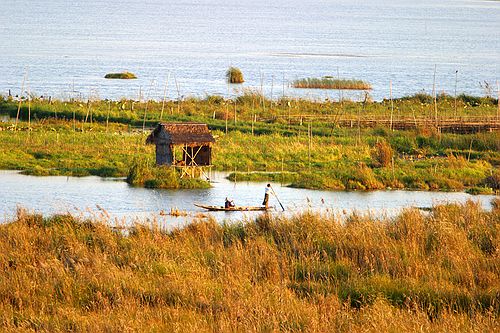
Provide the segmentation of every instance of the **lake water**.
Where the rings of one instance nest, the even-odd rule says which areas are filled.
[[[268,96],[305,96],[313,98],[338,98],[340,93],[333,91],[301,90],[289,88],[287,84],[295,79],[307,77],[336,76],[366,80],[373,85],[372,97],[379,100],[389,95],[389,84],[391,80],[395,97],[424,90],[431,93],[436,65],[436,90],[453,94],[456,86],[458,93],[484,95],[485,80],[495,95],[496,80],[500,80],[500,1],[430,0],[415,1],[403,0],[313,0],[309,1],[287,0],[263,1],[209,0],[102,0],[2,0],[2,14],[0,18],[0,94],[19,94],[23,76],[28,68],[29,90],[37,94],[58,97],[138,98],[140,90],[145,98],[162,99],[166,79],[170,75],[167,97],[177,99],[176,79],[180,95],[234,94],[235,90],[224,83],[224,71],[231,65],[241,68],[246,78],[243,88],[262,88]],[[124,70],[137,73],[139,80],[103,80],[105,73]],[[358,98],[361,93],[350,93],[351,97]]]
[[[259,206],[263,198],[265,183],[245,182],[234,183],[225,179],[223,173],[215,173],[213,179],[213,187],[209,189],[193,190],[156,190],[131,187],[122,180],[93,177],[38,177],[22,175],[15,171],[0,171],[0,221],[12,220],[18,206],[46,215],[69,212],[78,215],[99,217],[105,211],[111,223],[126,224],[136,220],[141,222],[156,221],[163,226],[171,227],[185,224],[202,213],[206,216],[212,216],[219,221],[244,219],[257,216],[261,212],[220,212],[206,213],[203,209],[195,207],[192,203],[203,203],[211,205],[222,205],[226,196],[234,200],[237,205]],[[487,210],[491,207],[490,203],[493,196],[484,195],[472,196],[465,193],[458,193],[403,191],[378,191],[368,192],[320,191],[283,187],[278,184],[272,184],[278,197],[284,206],[286,214],[294,214],[308,210],[316,212],[329,212],[343,216],[357,210],[364,214],[368,213],[374,216],[393,216],[406,207],[430,207],[436,204],[449,202],[460,203],[470,200],[479,201]],[[169,212],[172,208],[187,212],[187,217],[175,217],[159,215],[161,211]],[[283,214],[277,199],[271,196],[270,205],[277,207],[272,213]]]

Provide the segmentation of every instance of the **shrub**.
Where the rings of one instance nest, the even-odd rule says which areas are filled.
[[[226,72],[226,78],[228,83],[234,83],[232,84],[242,83],[244,82],[244,78],[242,73],[240,69],[235,67],[230,67]]]
[[[401,100],[416,101],[422,104],[429,104],[433,103],[433,97],[430,95],[422,91],[410,96],[406,96],[399,99]]]
[[[390,145],[395,148],[394,149],[400,153],[412,154],[415,153],[416,149],[416,145],[414,140],[404,135],[399,135],[392,137],[390,140]]]
[[[127,182],[132,185],[137,186],[143,186],[147,188],[179,189],[207,188],[211,186],[209,183],[200,179],[189,179],[180,178],[179,171],[174,168],[174,167],[150,165],[145,161],[137,161],[132,166],[127,177]]]
[[[496,190],[500,190],[500,170],[496,170],[495,172],[491,172],[493,173],[489,176],[485,178],[484,183],[487,186],[491,187],[491,188]]]
[[[224,97],[223,97],[219,95],[210,95],[206,97],[206,101],[211,104],[218,105],[224,104]]]
[[[374,157],[376,161],[377,166],[387,167],[387,166],[391,165],[392,160],[393,156],[393,150],[391,146],[384,140],[383,140],[376,143],[375,148]]]

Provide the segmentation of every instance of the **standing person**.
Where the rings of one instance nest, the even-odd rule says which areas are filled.
[[[267,184],[266,188],[265,189],[265,194],[264,199],[262,205],[268,208],[269,196],[269,195],[271,191],[271,184]]]

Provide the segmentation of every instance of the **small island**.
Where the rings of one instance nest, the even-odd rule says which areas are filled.
[[[335,79],[330,76],[326,76],[321,78],[308,78],[296,80],[292,83],[293,88],[312,89],[332,89],[355,90],[370,90],[372,89],[370,84],[366,82],[360,80],[348,79]]]
[[[123,72],[119,73],[109,73],[104,76],[104,78],[109,79],[137,79],[136,75],[130,72]]]

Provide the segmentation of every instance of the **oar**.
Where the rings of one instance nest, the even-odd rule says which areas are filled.
[[[273,187],[271,185],[270,187],[272,191],[274,196],[275,196],[283,211],[285,211],[285,210],[284,206],[283,206],[275,192]]]

